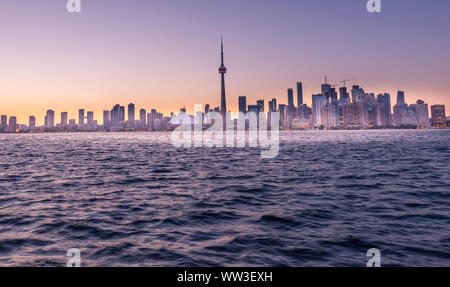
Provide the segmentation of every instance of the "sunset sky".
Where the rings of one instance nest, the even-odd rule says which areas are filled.
[[[220,36],[224,36],[227,73],[227,97],[229,109],[236,112],[238,96],[247,96],[248,105],[259,99],[269,100],[275,97],[281,103],[287,103],[286,89],[301,80],[304,84],[304,97],[307,104],[311,104],[311,94],[320,92],[320,85],[327,74],[330,83],[340,85],[339,80],[354,78],[348,85],[359,84],[368,92],[390,92],[394,104],[397,89],[405,90],[407,102],[411,104],[420,98],[431,104],[445,104],[449,115],[450,105],[450,0],[382,0],[382,13],[367,13],[365,0],[82,0],[82,12],[70,14],[66,10],[66,0],[0,0],[0,115],[17,116],[20,123],[28,123],[28,115],[36,115],[38,124],[42,124],[47,109],[55,109],[58,124],[60,111],[68,111],[70,118],[76,119],[78,108],[95,111],[95,120],[102,122],[102,111],[118,103],[124,106],[133,101],[137,108],[155,108],[167,114],[185,105],[189,112],[196,103],[220,106],[220,78],[217,70],[220,64]]]

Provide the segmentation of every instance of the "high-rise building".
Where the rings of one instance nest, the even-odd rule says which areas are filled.
[[[290,128],[293,120],[295,119],[296,115],[296,109],[294,104],[294,100],[293,95],[294,97],[293,89],[291,88],[290,87],[287,91],[288,100],[288,104],[286,108],[286,121],[285,126],[286,128]]]
[[[337,104],[338,100],[338,95],[335,88],[330,88],[328,92],[329,100],[332,104],[333,103]]]
[[[364,90],[359,87],[361,86],[357,85],[353,85],[352,87],[351,94],[352,102],[355,103],[362,100],[364,92]]]
[[[124,106],[120,106],[119,109],[119,122],[124,122],[125,120],[125,108]]]
[[[92,111],[88,111],[87,114],[87,124],[89,127],[93,127],[92,126],[94,123],[94,112]]]
[[[15,116],[11,116],[9,119],[9,122],[8,129],[10,133],[15,133],[17,130],[17,120]]]
[[[312,124],[312,110],[305,104],[304,104],[298,107],[298,118],[303,128],[306,129],[310,128],[310,124]]]
[[[331,90],[331,85],[329,84],[326,76],[325,75],[325,80],[324,84],[321,85],[321,94],[323,95],[328,94],[329,90],[330,88]]]
[[[107,110],[104,110],[103,113],[103,124],[104,128],[109,129],[111,126],[111,112]]]
[[[55,126],[54,121],[55,112],[52,110],[48,110],[45,117],[45,125],[46,127],[50,127],[50,128]]]
[[[131,128],[135,128],[135,105],[132,103],[131,102],[128,106],[128,126]]]
[[[224,64],[224,55],[223,42],[221,38],[221,65],[219,68],[219,72],[221,76],[221,108],[220,106],[223,123],[223,130],[225,130],[226,126],[226,118],[227,108],[226,103],[225,84],[225,75],[227,71],[227,70]]]
[[[246,96],[239,96],[238,100],[239,110],[240,113],[246,114],[247,111]]]
[[[141,108],[140,111],[140,116],[139,118],[141,122],[145,123],[146,115],[147,113],[145,109],[143,108]]]
[[[34,129],[36,126],[36,118],[33,116],[29,116],[29,124],[28,126],[30,130]]]
[[[408,105],[406,116],[406,125],[411,126],[417,126],[417,115],[415,105],[410,105],[409,107]]]
[[[84,118],[85,118],[84,114],[85,110],[83,109],[79,109],[79,122],[78,120],[79,126],[83,126],[84,124]]]
[[[286,105],[284,104],[280,104],[278,107],[279,112],[280,126],[285,127],[286,125],[285,126],[286,118]]]
[[[328,102],[322,107],[321,114],[321,124],[323,125],[325,129],[335,128],[338,124],[337,103]]]
[[[303,89],[302,82],[297,82],[297,106],[299,107],[303,105]]]
[[[429,114],[428,104],[421,100],[417,100],[416,104],[412,105],[411,105],[415,111],[416,112],[417,122],[417,126],[422,127],[430,127]]]
[[[404,104],[396,104],[393,108],[392,124],[395,126],[401,126],[406,125],[408,124],[407,120],[408,112],[408,105],[403,103]]]
[[[276,98],[273,98],[272,101],[273,112],[276,112],[277,110],[277,102]]]
[[[68,124],[68,113],[66,112],[61,112],[61,125],[62,127],[66,127]]]
[[[5,115],[1,115],[0,126],[0,132],[7,132],[7,116]]]
[[[210,105],[208,104],[205,105],[204,113],[207,114],[210,112]]]
[[[391,109],[391,105],[390,94],[386,93],[382,94],[377,95],[377,103],[378,107],[377,108],[379,111],[377,117],[378,115],[378,126],[391,126],[392,124]]]
[[[369,127],[369,118],[368,111],[367,102],[363,101],[361,101],[354,103],[348,103],[343,105],[343,123],[345,127],[350,128],[365,128]]]
[[[264,104],[264,100],[257,100],[258,111],[260,112],[264,112],[265,111],[264,106],[265,106]]]
[[[268,102],[269,112],[276,112],[277,110],[277,102],[275,98],[273,99],[272,100]]]
[[[407,103],[405,101],[405,95],[404,91],[398,91],[397,96],[397,104],[400,105]]]
[[[116,104],[111,111],[110,117],[111,121],[111,126],[117,126],[119,122],[120,107],[119,104]]]
[[[432,126],[436,128],[446,128],[447,126],[446,117],[445,106],[443,105],[432,105],[431,108],[431,116]]]
[[[153,118],[152,113],[148,113],[147,116],[147,122],[148,130],[151,131],[153,130]]]
[[[259,106],[257,105],[248,105],[248,113],[251,113],[252,112],[256,114],[257,115],[259,114],[260,110],[259,111]]]
[[[321,126],[325,124],[323,123],[322,122],[322,112],[323,108],[327,103],[327,97],[326,95],[318,94],[314,94],[316,95],[312,95],[312,100],[313,118],[313,122],[316,127],[320,127]]]
[[[343,86],[345,87],[340,87],[339,90],[340,95],[340,99],[346,102],[347,103],[351,102],[350,101],[350,98],[348,93],[347,91],[347,87]]]
[[[294,90],[290,88],[287,90],[288,102],[288,106],[294,106],[293,91]]]

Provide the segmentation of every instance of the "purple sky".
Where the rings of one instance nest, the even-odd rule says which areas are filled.
[[[445,104],[450,109],[449,83],[450,74],[450,0],[382,0],[382,13],[369,14],[366,9],[366,0],[166,0],[82,0],[82,12],[76,15],[66,12],[66,0],[1,0],[0,5],[1,67],[0,72],[0,114],[17,115],[20,122],[26,123],[28,115],[34,114],[41,125],[46,110],[69,111],[69,118],[76,118],[76,109],[81,108],[95,111],[95,118],[101,122],[101,111],[119,103],[123,105],[134,102],[138,108],[155,108],[166,113],[186,106],[191,111],[195,102],[216,106],[220,104],[219,56],[220,35],[224,36],[227,73],[227,96],[230,110],[237,111],[237,96],[247,96],[249,105],[259,99],[268,100],[275,97],[282,103],[286,102],[286,88],[295,86],[295,82],[304,81],[305,103],[311,103],[311,94],[319,91],[325,74],[331,83],[340,85],[339,80],[352,78],[368,92],[390,92],[394,100],[397,88],[405,90],[407,103],[413,103],[420,97],[430,104]]]

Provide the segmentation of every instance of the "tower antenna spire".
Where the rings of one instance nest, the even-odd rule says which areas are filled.
[[[221,113],[223,121],[224,127],[224,131],[225,129],[227,109],[226,103],[225,86],[225,75],[227,71],[227,70],[224,64],[224,55],[223,42],[223,38],[221,35],[221,65],[219,68],[219,72],[221,76]]]
[[[223,42],[223,38],[221,35],[221,64],[224,65],[224,55]]]

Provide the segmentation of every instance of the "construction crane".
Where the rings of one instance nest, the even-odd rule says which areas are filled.
[[[330,84],[328,83],[328,79],[326,75],[325,78],[325,84],[329,84],[332,88],[334,88],[338,85],[336,84]]]
[[[346,80],[343,80],[339,82],[343,83],[343,87],[346,87],[346,83],[351,81],[355,81],[355,79],[350,79]]]

